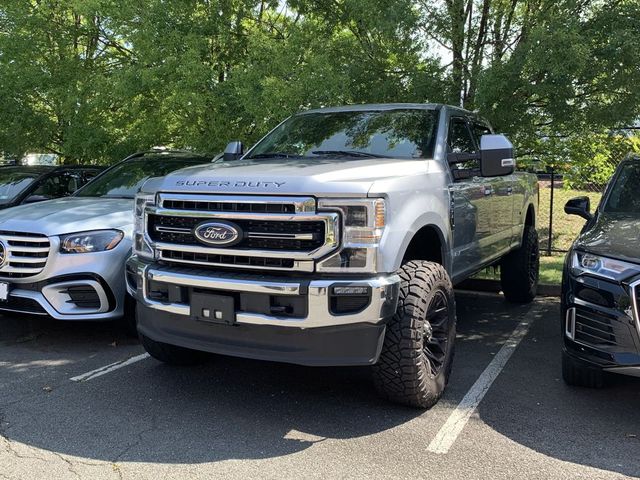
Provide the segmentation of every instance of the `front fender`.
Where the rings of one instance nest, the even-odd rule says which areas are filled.
[[[444,171],[432,164],[425,175],[420,175],[393,180],[376,182],[369,193],[373,196],[385,195],[387,199],[387,225],[380,243],[378,263],[380,271],[391,273],[396,271],[400,267],[406,251],[412,239],[420,229],[426,226],[431,226],[436,229],[440,237],[444,266],[450,273],[451,261],[451,232],[449,220],[450,198],[447,178]]]

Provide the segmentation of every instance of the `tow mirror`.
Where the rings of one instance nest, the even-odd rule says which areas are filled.
[[[236,160],[240,158],[243,154],[243,145],[241,141],[231,141],[226,147],[223,156],[224,161]]]
[[[589,197],[585,196],[580,197],[576,197],[568,201],[565,206],[565,213],[572,215],[576,215],[581,217],[588,221],[594,217],[590,212],[590,201]]]
[[[484,177],[492,177],[508,175],[514,172],[516,164],[513,150],[513,146],[506,136],[502,135],[491,135],[482,135],[480,150],[481,175]]]

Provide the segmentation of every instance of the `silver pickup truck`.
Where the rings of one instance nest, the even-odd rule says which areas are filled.
[[[206,166],[186,168],[161,179],[148,181],[136,199],[133,255],[126,264],[127,289],[138,300],[138,329],[143,345],[154,358],[179,365],[195,362],[206,352],[317,366],[372,365],[374,381],[381,394],[393,401],[426,409],[438,401],[447,383],[453,358],[456,319],[453,286],[487,266],[500,265],[505,298],[517,302],[530,302],[536,294],[539,261],[536,229],[537,183],[533,175],[516,173],[512,145],[503,135],[494,135],[488,123],[473,113],[450,106],[426,104],[389,104],[340,107],[308,111],[288,118],[244,154],[240,142],[231,142],[222,160]]]

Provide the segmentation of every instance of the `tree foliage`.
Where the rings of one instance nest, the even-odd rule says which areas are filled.
[[[0,6],[0,150],[13,157],[32,151],[59,153],[67,162],[88,161],[112,162],[131,152],[157,145],[184,147],[212,153],[220,151],[229,140],[237,138],[251,144],[289,114],[307,108],[346,103],[381,102],[447,102],[482,111],[498,129],[512,135],[521,156],[545,162],[557,162],[560,153],[577,162],[590,163],[585,142],[594,148],[614,137],[606,133],[640,117],[640,50],[636,47],[640,32],[640,3],[636,0],[381,0],[107,0],[4,0]]]

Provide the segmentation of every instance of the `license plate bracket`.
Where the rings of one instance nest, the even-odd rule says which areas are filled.
[[[236,322],[235,301],[234,296],[213,294],[197,292],[192,292],[191,297],[191,302],[190,311],[191,317],[198,321],[209,323],[232,325]]]

